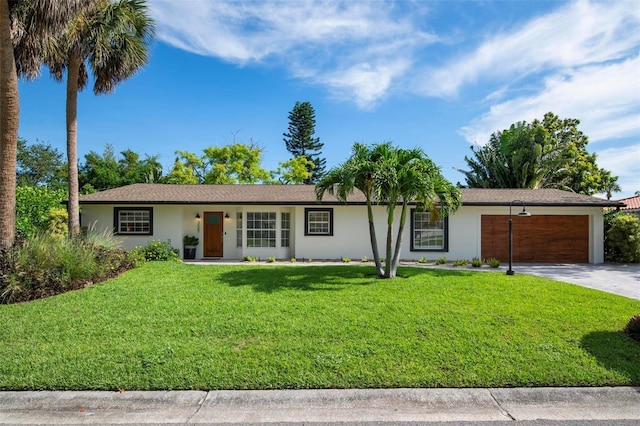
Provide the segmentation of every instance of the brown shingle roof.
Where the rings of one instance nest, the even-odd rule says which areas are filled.
[[[611,201],[599,198],[557,189],[461,189],[464,205],[507,205],[514,200],[521,200],[528,205],[549,206],[580,206],[617,207],[623,205],[615,201]]]
[[[80,204],[251,204],[274,205],[305,205],[314,204],[316,199],[313,185],[183,185],[161,184],[133,184],[80,197]],[[507,205],[514,200],[523,200],[527,205],[621,207],[622,203],[554,189],[461,189],[463,205]],[[349,204],[361,204],[366,201],[360,192],[356,191],[348,200]],[[338,204],[336,197],[326,193],[322,204]]]

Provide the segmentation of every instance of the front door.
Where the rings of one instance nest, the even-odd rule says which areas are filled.
[[[223,257],[223,212],[204,212],[204,244],[203,253],[204,257]]]

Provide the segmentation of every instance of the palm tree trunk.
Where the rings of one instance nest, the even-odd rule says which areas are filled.
[[[68,212],[69,236],[74,237],[78,235],[80,231],[79,210],[79,195],[78,172],[77,145],[77,108],[78,86],[78,79],[81,60],[76,57],[70,57],[67,72],[66,111],[67,149],[68,171],[68,187],[69,191]]]
[[[385,271],[384,278],[394,278],[396,274],[392,274],[392,250],[393,234],[393,230],[394,214],[395,204],[389,205],[387,209],[388,213],[387,234],[386,248],[385,267]]]
[[[19,102],[18,83],[10,30],[10,20],[8,2],[4,0],[0,0],[0,248],[8,248],[14,244],[15,238],[16,213],[15,209],[17,144],[19,121]]]
[[[377,274],[380,278],[384,276],[384,271],[381,264],[376,235],[375,230],[375,226],[371,200],[367,197],[367,209],[369,225],[370,238],[374,260]]]
[[[403,202],[400,220],[393,258],[391,266],[392,270],[392,274],[395,278],[397,269],[399,263],[402,241],[403,231],[405,226],[406,220],[407,202]]]

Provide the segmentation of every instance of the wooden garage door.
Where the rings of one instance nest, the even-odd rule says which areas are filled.
[[[589,226],[588,215],[536,215],[528,217],[521,217],[513,215],[513,262],[549,263],[589,263]],[[482,215],[481,222],[481,250],[483,260],[494,257],[503,262],[508,262],[509,257],[508,248],[508,215]]]

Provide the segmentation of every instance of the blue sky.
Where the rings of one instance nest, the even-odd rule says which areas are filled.
[[[296,101],[310,101],[316,112],[316,134],[324,144],[323,153],[330,168],[347,159],[354,142],[374,143],[390,140],[403,147],[422,147],[453,183],[465,180],[455,168],[466,168],[465,155],[471,155],[470,145],[487,143],[490,134],[518,121],[532,121],[550,110],[564,118],[580,118],[580,129],[590,137],[589,150],[598,154],[598,164],[617,174],[623,191],[614,198],[629,196],[640,189],[640,5],[633,1],[499,1],[304,2],[300,1],[263,2],[186,0],[148,0],[150,12],[156,22],[156,39],[152,42],[150,64],[109,95],[95,96],[89,87],[79,95],[78,144],[80,159],[91,150],[102,152],[106,144],[112,144],[117,153],[129,148],[141,154],[158,155],[167,173],[178,149],[199,153],[207,146],[252,141],[263,147],[263,167],[271,170],[290,157],[281,134],[287,131],[289,113]],[[65,88],[44,70],[40,78],[32,82],[20,81],[21,109],[20,136],[31,142],[46,141],[65,153]]]

